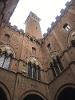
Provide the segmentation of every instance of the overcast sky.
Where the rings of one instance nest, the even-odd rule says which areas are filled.
[[[31,11],[36,14],[39,18],[41,18],[40,24],[41,26],[42,33],[46,33],[48,27],[50,27],[51,22],[55,21],[55,17],[58,15],[60,15],[60,10],[63,8],[65,8],[65,3],[68,1],[72,1],[70,0],[19,0],[19,2],[15,10],[15,11],[12,16],[10,20],[10,21],[12,25],[16,25],[19,29],[24,29],[25,31],[25,24],[24,23],[26,19],[29,14],[30,10]]]

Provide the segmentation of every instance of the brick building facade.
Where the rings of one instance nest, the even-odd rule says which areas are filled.
[[[36,100],[34,99],[41,100],[75,100],[75,51],[75,1],[73,0],[70,2],[66,4],[66,8],[65,10],[61,9],[61,15],[56,17],[56,22],[52,23],[51,28],[48,28],[47,33],[42,36],[41,30],[39,22],[40,20],[41,19],[32,12],[31,11],[25,22],[26,26],[26,29],[24,34],[23,30],[18,30],[16,26],[11,26],[9,22],[10,17],[12,14],[18,2],[18,0],[11,0],[13,1],[7,0],[0,0],[0,49],[0,100]]]

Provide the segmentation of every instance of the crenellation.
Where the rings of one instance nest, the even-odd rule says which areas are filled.
[[[72,1],[68,2],[64,5],[66,5],[66,8],[65,9],[61,9],[60,14],[61,12],[60,16],[56,16],[55,20],[56,18],[56,21],[51,23],[51,28],[49,29],[50,31],[47,31],[48,34],[51,33],[51,32],[54,28],[55,26],[56,28],[56,26],[64,15],[66,14],[70,6],[73,4]],[[47,36],[47,35],[46,34],[46,36]]]
[[[40,18],[36,16],[37,15],[32,12],[31,11],[28,17],[27,16],[26,25],[26,29],[25,33],[22,29],[18,29],[18,27],[14,25],[13,27],[8,21],[10,15],[11,17],[12,12],[14,9],[18,0],[8,0],[7,6],[8,4],[9,6],[5,8],[5,10],[4,17],[5,21],[2,21],[0,28],[0,99],[3,100],[66,100],[66,98],[72,100],[73,94],[74,96],[74,100],[75,100],[75,0],[72,0],[66,4],[66,8],[60,11],[61,15],[60,16],[56,16],[56,21],[51,23],[51,27],[48,27],[47,32],[48,33],[43,34],[43,38],[41,32],[40,23],[39,25]],[[1,14],[0,17],[1,19]]]
[[[69,3],[68,1],[65,5],[67,9],[68,8],[72,5],[72,1],[71,1]]]
[[[44,34],[47,34],[51,32],[51,28],[48,28],[47,31],[48,32]]]
[[[60,16],[57,15],[55,19],[56,19],[56,22],[60,21]]]

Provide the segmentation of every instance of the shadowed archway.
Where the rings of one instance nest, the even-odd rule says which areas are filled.
[[[35,94],[29,94],[31,95],[27,95],[23,100],[45,100],[43,98]]]
[[[57,98],[57,100],[75,100],[75,88],[71,87],[67,87],[63,89],[60,93]]]
[[[7,98],[6,94],[2,88],[0,86],[0,100],[7,100]]]

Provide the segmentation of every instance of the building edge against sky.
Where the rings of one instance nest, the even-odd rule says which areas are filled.
[[[40,18],[36,16],[33,12],[30,12],[30,13],[25,22],[26,26],[25,31],[25,33],[27,33],[31,36],[33,36],[37,38],[37,39],[40,38],[38,39],[42,38],[42,34],[41,29],[39,22],[40,22]]]
[[[17,4],[18,0],[11,0],[13,1],[7,0],[1,0],[0,3],[2,5],[0,9],[0,99],[3,100],[36,100],[62,100],[63,97],[63,100],[72,100],[72,98],[74,98],[73,100],[75,100],[75,0],[71,0],[71,2],[67,3],[67,5],[66,9],[61,11],[61,15],[56,17],[56,22],[52,24],[52,29],[48,28],[47,36],[46,34],[43,39],[39,39],[39,37],[41,38],[39,26],[39,20],[37,16],[33,13],[30,13],[29,17],[27,19],[26,23],[29,28],[29,31],[27,28],[27,33],[25,34],[21,29],[20,31],[15,27],[17,26],[11,26],[9,22],[10,17],[12,14]]]
[[[36,3],[33,3],[33,6],[29,6],[28,4],[30,4],[27,2],[25,3],[25,1],[23,1],[23,5],[21,0],[19,1],[19,3],[18,3],[17,7],[10,20],[11,21],[12,25],[15,25],[18,26],[19,29],[22,28],[23,30],[25,30],[25,25],[24,25],[24,22],[29,13],[31,10],[33,12],[36,14],[41,18],[41,22],[40,23],[41,24],[42,33],[44,34],[45,33],[47,32],[47,28],[52,25],[50,25],[52,21],[55,21],[55,19],[54,16],[56,17],[57,14],[60,15],[59,11],[60,12],[60,11],[62,8],[65,8],[65,6],[64,6],[66,2],[67,2],[68,0],[59,2],[62,3],[63,6],[58,5],[60,6],[59,9],[55,8],[55,10],[53,10],[53,12],[51,10],[49,11],[49,9],[53,9],[53,8],[49,8],[50,6],[49,3],[48,3],[48,6],[46,8],[44,7],[46,10],[38,8],[41,6],[39,6],[38,7],[36,6],[36,7],[34,5],[36,5]],[[24,3],[26,4],[26,3],[28,3],[27,5],[28,5],[28,7],[30,7],[30,8],[25,8]],[[54,1],[52,2],[53,5],[56,4],[54,7],[56,7],[57,4],[56,3],[53,3]],[[48,14],[43,13],[47,10],[47,11],[49,11]],[[35,7],[36,10],[32,9],[32,7],[34,8]],[[55,12],[53,17],[53,12]],[[52,13],[51,15],[48,15],[48,14]],[[21,14],[18,12],[21,11]],[[46,3],[45,3],[45,6],[46,6]],[[21,10],[23,10],[23,12]],[[15,19],[17,19],[16,21]],[[69,1],[71,1],[69,0]],[[38,5],[38,3],[37,4]],[[25,16],[23,17],[23,16]],[[20,21],[20,20],[22,20]],[[38,1],[39,2],[39,1]],[[48,1],[47,2],[48,2]],[[59,3],[58,3],[59,4]],[[44,5],[44,4],[43,5]],[[21,6],[21,7],[20,6]],[[22,7],[23,6],[23,7]],[[62,7],[62,8],[61,8]],[[30,8],[31,8],[31,9]],[[37,8],[37,9],[36,9]],[[46,9],[47,8],[47,9]],[[19,17],[18,17],[19,16]],[[52,16],[52,17],[51,17]],[[18,20],[18,21],[17,20]],[[21,23],[22,22],[22,23]],[[44,30],[44,31],[43,31]]]

